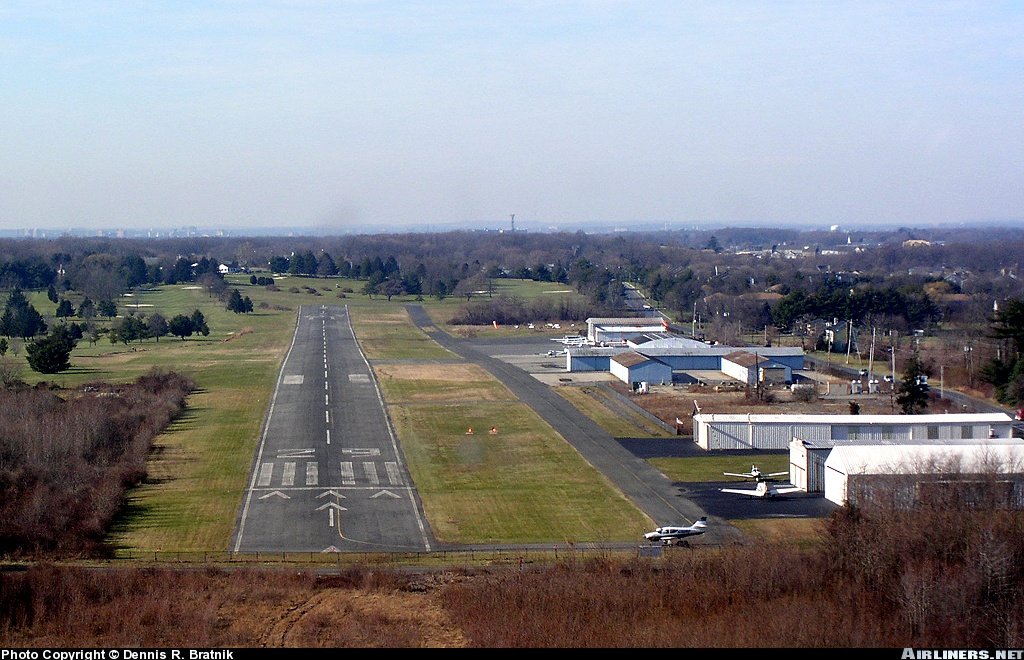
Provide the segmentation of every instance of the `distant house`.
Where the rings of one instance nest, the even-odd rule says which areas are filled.
[[[792,368],[787,365],[747,350],[738,350],[721,357],[721,371],[727,375],[748,385],[791,383],[793,379]]]

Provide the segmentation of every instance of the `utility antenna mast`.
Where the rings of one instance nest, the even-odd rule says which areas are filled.
[[[515,225],[514,220],[515,214],[511,214],[511,233],[515,233]]]

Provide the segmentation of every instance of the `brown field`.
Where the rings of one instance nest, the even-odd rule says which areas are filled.
[[[461,383],[485,380],[491,377],[484,370],[476,365],[468,364],[380,364],[376,368],[379,375],[384,378],[392,378],[404,380],[416,380],[439,381],[444,380]]]
[[[1021,543],[1023,526],[1019,512],[965,512],[939,506],[909,511],[886,509],[839,512],[818,527],[816,543],[796,545],[768,536],[751,545],[667,549],[661,559],[576,553],[545,563],[506,561],[489,566],[404,570],[368,565],[317,572],[294,567],[221,569],[189,566],[92,569],[38,565],[23,571],[0,571],[0,647],[34,647],[351,648],[677,648],[1018,648],[1024,640]]]
[[[484,369],[474,364],[462,363],[449,363],[391,364],[384,363],[373,366],[389,403],[458,402],[467,400],[482,401],[511,401],[516,399],[511,392]]]
[[[625,384],[613,382],[612,387],[661,420],[673,425],[677,417],[683,421],[682,431],[687,434],[692,431],[691,421],[695,400],[704,414],[850,414],[850,402],[855,402],[860,406],[859,414],[899,414],[899,408],[894,406],[888,393],[866,395],[821,396],[809,402],[796,401],[791,392],[781,390],[769,390],[764,398],[758,399],[756,394],[743,391],[716,391],[710,387],[684,386],[653,386],[648,394],[640,395],[631,393]],[[932,412],[942,412],[944,401],[933,400],[928,409]]]

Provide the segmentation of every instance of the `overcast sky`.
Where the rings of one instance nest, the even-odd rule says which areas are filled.
[[[1,1],[0,6],[0,228],[159,227],[194,226],[233,228],[304,226],[351,232],[373,227],[469,223],[489,227],[538,228],[591,222],[607,225],[925,225],[975,221],[1022,222],[1024,210],[1024,4],[1016,2],[633,0],[381,1],[369,0]]]

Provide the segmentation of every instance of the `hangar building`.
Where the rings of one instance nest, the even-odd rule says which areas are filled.
[[[749,383],[790,382],[794,379],[793,372],[804,369],[804,352],[798,347],[754,348],[740,348],[717,345],[713,346],[684,338],[660,338],[628,342],[623,346],[596,346],[566,347],[566,372],[609,371],[629,384],[643,379],[640,374],[628,373],[612,366],[617,357],[624,354],[634,354],[663,365],[653,369],[658,376],[647,381],[652,383],[695,382],[694,374],[705,372],[720,372],[723,378]],[[637,361],[634,356],[618,362],[618,363]],[[665,375],[665,366],[670,377]]]
[[[790,444],[789,477],[794,486],[806,492],[819,493],[824,492],[825,472],[825,465],[833,449],[840,443],[844,446],[893,446],[892,443],[884,444],[870,440],[860,443],[851,443],[832,440],[822,440],[812,443],[795,437]],[[994,444],[1012,444],[1024,448],[1024,442],[1016,438],[986,438],[973,440],[908,440],[899,446],[930,444],[934,446],[946,447],[967,444],[977,445]]]
[[[762,414],[708,414],[699,412],[693,416],[694,441],[705,450],[740,449],[789,449],[792,438],[799,438],[813,444],[823,442],[837,444],[902,444],[913,441],[944,442],[1012,437],[1013,419],[1004,413],[912,415],[814,415]]]
[[[934,499],[966,508],[983,506],[1017,508],[1024,506],[1024,445],[983,443],[958,445],[923,444],[898,446],[888,445],[841,445],[833,448],[825,465],[824,492],[825,498],[839,505],[866,503],[873,498],[884,497],[897,504],[910,505]]]

